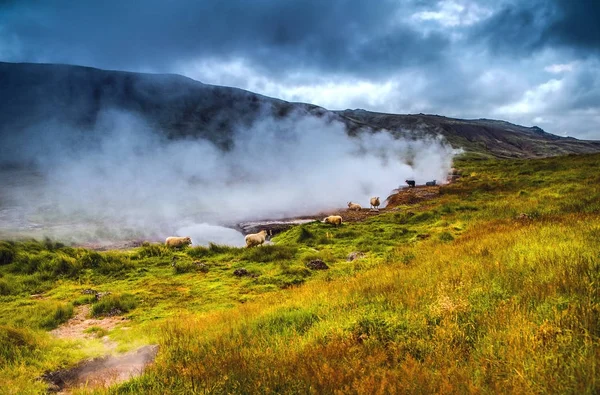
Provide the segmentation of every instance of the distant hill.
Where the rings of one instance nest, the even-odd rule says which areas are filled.
[[[600,141],[579,140],[571,137],[562,137],[548,133],[536,126],[526,127],[499,120],[482,119],[470,120],[458,119],[435,115],[418,114],[412,115],[402,115],[378,113],[361,110],[345,110],[337,113],[350,121],[376,129],[386,129],[401,135],[420,133],[442,135],[455,147],[461,147],[467,152],[500,157],[529,158],[573,154],[600,152]]]
[[[208,139],[225,150],[231,146],[235,126],[248,126],[261,117],[268,116],[283,118],[294,112],[322,117],[343,122],[351,135],[365,131],[386,129],[398,136],[442,135],[455,147],[461,147],[467,152],[485,156],[531,158],[567,154],[600,152],[600,141],[586,141],[552,135],[537,127],[525,127],[495,120],[463,120],[434,115],[402,115],[378,113],[361,110],[330,111],[321,107],[304,103],[292,103],[235,88],[209,85],[178,75],[150,74],[103,70],[80,66],[0,62],[0,134],[6,150],[11,138],[6,138],[32,125],[57,122],[83,128],[94,126],[102,110],[117,109],[139,114],[153,127],[164,132],[170,138],[192,137]]]

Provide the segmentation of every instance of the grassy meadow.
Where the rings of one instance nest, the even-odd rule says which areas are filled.
[[[0,383],[0,393],[43,393],[47,386],[38,378],[45,372],[67,367],[82,359],[105,353],[100,339],[58,340],[47,332],[71,318],[79,305],[90,305],[90,314],[99,317],[117,312],[128,318],[121,326],[106,332],[122,352],[146,344],[159,343],[159,354],[154,364],[139,378],[96,392],[121,394],[212,393],[600,393],[600,195],[600,154],[531,160],[458,159],[455,164],[464,174],[456,183],[443,187],[438,198],[413,205],[401,206],[361,222],[334,227],[316,222],[298,226],[273,237],[273,245],[250,249],[214,245],[173,250],[153,243],[128,251],[95,252],[50,241],[0,242]],[[329,270],[310,270],[305,264],[317,258],[327,263]],[[112,293],[99,300],[82,292],[87,289]],[[350,262],[346,259],[354,251],[365,255]],[[235,276],[234,270],[245,268],[247,275]]]

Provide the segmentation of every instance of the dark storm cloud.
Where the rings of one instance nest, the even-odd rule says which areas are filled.
[[[420,64],[439,59],[449,42],[439,33],[425,34],[400,23],[403,15],[396,1],[382,1],[375,5],[361,0],[309,1],[282,1],[274,0],[182,1],[168,2],[153,0],[138,2],[112,0],[99,2],[83,1],[56,1],[44,3],[30,1],[16,2],[0,5],[0,31],[6,40],[12,40],[12,52],[4,53],[5,60],[35,61],[75,63],[107,68],[167,70],[175,63],[200,58],[243,58],[266,71],[275,72],[286,69],[322,70],[334,72],[375,74],[389,71],[402,66]],[[413,3],[405,0],[404,5]]]
[[[506,3],[490,18],[483,21],[473,28],[472,35],[477,42],[482,40],[494,50],[523,53],[552,47],[577,50],[583,52],[600,53],[600,1],[594,0],[536,0],[534,1],[511,1]]]
[[[600,108],[600,62],[595,60],[587,67],[576,73],[573,77],[566,80],[566,89],[569,93],[565,99],[565,106],[557,108],[557,110],[565,107],[569,109],[591,110]]]
[[[549,43],[570,46],[574,46],[578,48],[600,51],[600,2],[596,0],[556,0],[556,16],[544,32],[542,36],[542,40],[548,40]]]
[[[598,93],[600,45],[600,0],[385,0],[374,2],[359,0],[240,0],[116,1],[0,1],[0,61],[67,63],[122,70],[178,73],[208,83],[233,86],[288,100],[309,102],[332,109],[358,108],[399,113],[424,112],[460,117],[502,117],[507,120],[532,125],[536,119],[550,119],[551,112],[572,115],[561,133],[591,136],[599,130],[600,99]],[[554,119],[546,124],[551,133],[556,123]]]

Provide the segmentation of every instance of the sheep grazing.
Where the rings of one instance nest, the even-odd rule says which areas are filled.
[[[429,186],[435,186],[436,184],[436,180],[431,181],[426,182],[426,184],[424,185]]]
[[[348,202],[348,209],[351,210],[360,211],[362,208],[359,204],[350,202]]]
[[[261,230],[260,232],[253,234],[249,234],[245,236],[246,247],[248,248],[261,245],[265,242],[268,234],[266,230]]]
[[[335,226],[341,225],[342,223],[342,217],[338,215],[331,215],[329,216],[324,218],[322,222],[327,224],[331,224]]]
[[[415,187],[416,184],[414,180],[405,180],[405,181],[408,185],[410,187]]]
[[[371,209],[376,209],[377,211],[380,204],[380,200],[379,197],[372,197],[370,200]]]
[[[180,247],[187,246],[192,244],[192,241],[190,237],[167,237],[165,241],[165,245],[168,247]]]

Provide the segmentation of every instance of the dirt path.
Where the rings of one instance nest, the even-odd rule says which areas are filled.
[[[90,328],[95,327],[108,331],[113,329],[118,325],[126,321],[126,318],[121,316],[105,317],[100,319],[88,318],[90,314],[90,305],[82,305],[77,308],[74,316],[64,324],[51,331],[50,334],[58,338],[67,339],[88,339],[96,336],[92,333],[86,333],[85,331]]]
[[[106,387],[121,382],[126,381],[141,374],[146,366],[154,361],[158,349],[157,345],[148,345],[127,353],[112,355],[118,345],[107,336],[103,336],[101,340],[107,355],[89,360],[82,361],[74,367],[45,374],[43,378],[49,383],[51,391],[67,394],[76,389],[90,389]],[[75,316],[61,326],[50,332],[54,337],[65,339],[76,339],[83,340],[93,338],[96,334],[84,332],[88,329],[95,327],[108,332],[127,320],[123,317],[107,317],[100,319],[88,318],[90,311],[90,306],[85,305],[77,308]]]

